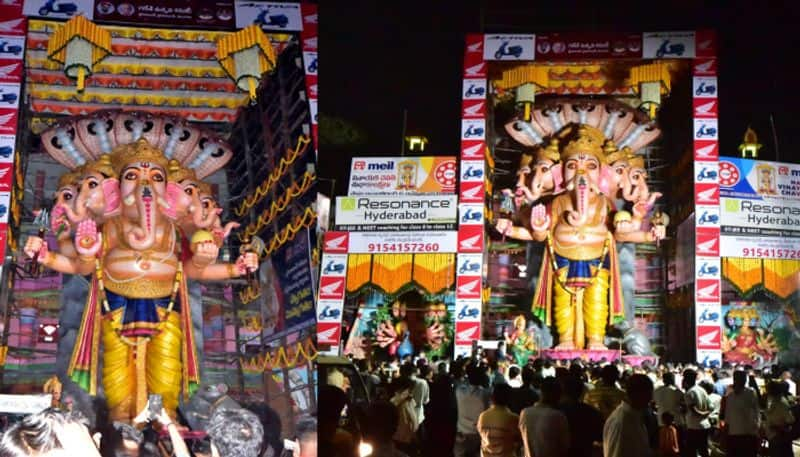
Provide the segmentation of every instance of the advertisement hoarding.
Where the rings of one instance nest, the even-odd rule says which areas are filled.
[[[335,223],[337,230],[358,231],[391,230],[428,230],[445,229],[454,230],[457,217],[457,195],[404,195],[402,196],[377,196],[337,197]]]
[[[430,194],[449,194],[455,192],[458,175],[455,156],[444,156],[442,157],[373,157],[369,158],[357,157],[352,159],[348,196],[373,195]]]
[[[458,231],[435,231],[433,232],[353,232],[349,233],[348,253],[354,254],[401,253],[452,253],[457,252]]]
[[[719,170],[720,176],[720,216],[721,236],[720,249],[722,257],[766,258],[775,259],[800,259],[800,165],[736,158],[725,158],[720,160]]]

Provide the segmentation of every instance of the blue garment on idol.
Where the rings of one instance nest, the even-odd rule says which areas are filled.
[[[123,309],[122,329],[121,332],[124,336],[149,336],[155,333],[156,327],[160,321],[156,307],[167,308],[169,305],[170,297],[158,298],[131,298],[122,296],[106,290],[105,293],[109,306],[111,312],[121,308]],[[180,312],[180,301],[176,295],[173,311]]]
[[[579,260],[574,260],[555,254],[556,266],[560,269],[568,266],[567,279],[591,279],[593,275],[590,267],[596,267],[601,264],[601,259]],[[607,254],[602,261],[602,268],[607,270],[610,269],[610,262],[609,257]]]

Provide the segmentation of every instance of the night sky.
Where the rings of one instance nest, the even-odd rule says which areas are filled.
[[[461,77],[465,34],[472,32],[530,33],[564,31],[641,31],[715,29],[719,35],[720,56],[719,69],[721,155],[735,155],[746,126],[752,125],[764,145],[759,158],[766,160],[776,160],[770,114],[774,119],[781,161],[800,162],[800,118],[797,114],[800,87],[800,5],[767,7],[753,2],[733,2],[734,6],[697,5],[693,2],[637,2],[614,8],[591,3],[558,1],[496,2],[425,2],[341,1],[325,0],[319,4],[320,113],[344,119],[364,130],[368,140],[357,148],[341,150],[321,142],[319,146],[319,177],[336,179],[336,194],[345,195],[351,156],[399,156],[404,108],[408,110],[408,134],[422,134],[430,139],[425,155],[458,155],[460,140]],[[329,195],[332,183],[322,180],[319,190]]]

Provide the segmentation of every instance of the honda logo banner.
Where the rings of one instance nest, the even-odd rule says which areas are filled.
[[[341,338],[341,322],[317,322],[317,344],[321,345],[338,346]],[[338,348],[336,352],[338,353]]]
[[[530,34],[503,34],[499,35],[495,34],[486,34],[484,38],[483,54],[484,60],[500,60],[533,61],[535,58],[535,36]]]

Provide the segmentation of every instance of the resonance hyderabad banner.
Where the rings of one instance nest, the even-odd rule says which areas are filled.
[[[721,245],[721,257],[785,259],[800,259],[800,165],[735,158],[721,158],[719,164]],[[705,217],[716,217],[711,213]]]

